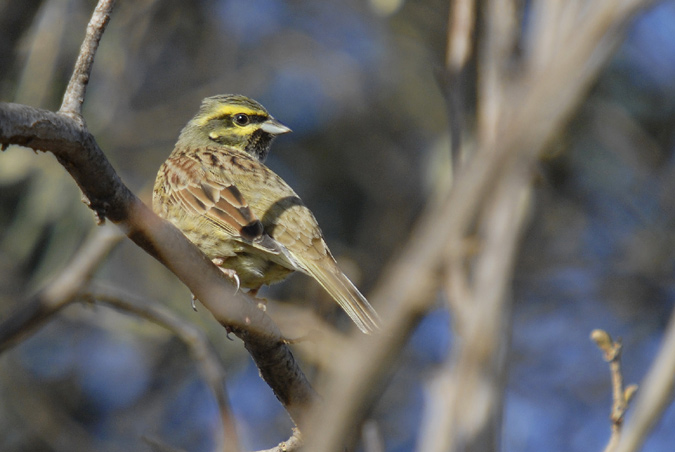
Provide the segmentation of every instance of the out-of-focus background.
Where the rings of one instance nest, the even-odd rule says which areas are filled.
[[[447,190],[450,181],[448,120],[443,85],[449,2],[445,0],[295,1],[271,0],[119,1],[96,58],[83,114],[90,129],[125,183],[147,201],[158,166],[168,156],[182,126],[194,115],[203,96],[239,92],[256,99],[295,132],[277,139],[266,163],[292,185],[315,214],[337,259],[366,294],[405,242],[422,207]],[[597,327],[623,339],[625,381],[639,382],[654,357],[674,303],[675,237],[675,1],[664,1],[639,16],[566,130],[561,131],[539,168],[530,223],[521,249],[514,285],[515,310],[503,435],[503,451],[600,451],[608,439],[611,391],[608,367],[588,334]],[[0,356],[0,451],[13,451],[103,450],[149,450],[141,437],[157,438],[186,451],[210,451],[221,434],[216,402],[183,343],[166,330],[103,306],[72,305],[21,344]],[[96,226],[73,181],[52,156],[11,147],[0,155],[0,319],[5,317],[68,262]],[[205,310],[191,311],[189,291],[159,264],[127,240],[122,242],[98,271],[96,281],[138,297],[158,301],[207,332],[227,372],[227,390],[246,449],[268,448],[289,437],[291,423],[238,341],[223,340],[224,333]],[[58,108],[95,1],[78,0],[0,0],[0,99],[54,110]],[[450,315],[439,297],[438,308],[425,318],[407,346],[398,369],[373,413],[389,452],[416,449],[427,385],[451,344]],[[308,308],[345,329],[351,325],[314,283],[304,276],[295,276],[261,295]],[[671,406],[645,446],[646,452],[671,451],[675,442],[675,411]]]

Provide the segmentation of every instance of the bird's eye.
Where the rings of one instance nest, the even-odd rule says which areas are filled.
[[[241,126],[245,126],[249,124],[250,120],[249,116],[245,114],[241,113],[234,115],[234,121],[237,125]]]

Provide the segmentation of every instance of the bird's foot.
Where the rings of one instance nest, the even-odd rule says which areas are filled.
[[[235,270],[221,267],[224,262],[223,258],[216,258],[212,260],[212,261],[223,273],[235,282],[236,288],[234,294],[236,295],[240,288],[240,279],[238,275]],[[191,294],[191,305],[194,311],[197,311],[196,305],[195,303],[197,299],[194,294]]]
[[[195,303],[197,299],[196,298],[194,294],[191,294],[191,304],[192,308],[196,313],[197,311],[196,305]]]
[[[224,260],[221,258],[214,258],[212,261],[224,274],[234,281],[236,285],[235,294],[237,294],[240,288],[240,279],[236,271],[232,269],[222,267]]]

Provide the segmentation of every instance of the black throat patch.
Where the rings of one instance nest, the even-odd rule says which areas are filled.
[[[260,162],[264,162],[269,152],[271,144],[274,138],[274,136],[262,130],[256,130],[251,136],[246,146],[246,152],[251,155],[257,158]]]

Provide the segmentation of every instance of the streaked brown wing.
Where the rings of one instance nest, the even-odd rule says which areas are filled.
[[[167,182],[170,187],[169,193],[185,210],[194,214],[203,216],[225,230],[232,235],[234,239],[242,238],[246,241],[261,241],[264,231],[263,226],[259,219],[255,216],[237,186],[221,177],[216,178],[213,173],[207,173],[200,163],[191,157],[184,154],[170,158],[165,164],[172,168],[167,177]]]

